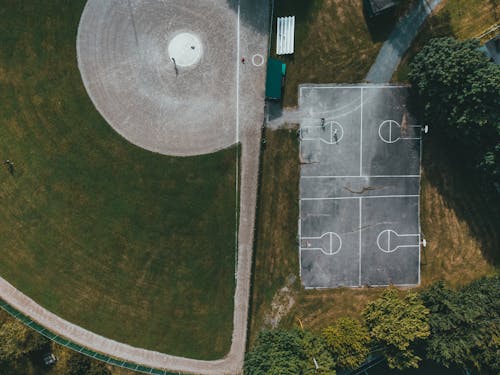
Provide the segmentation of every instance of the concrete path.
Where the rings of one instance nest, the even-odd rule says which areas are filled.
[[[410,46],[428,15],[434,10],[441,0],[420,0],[410,11],[407,15],[400,20],[389,36],[388,40],[384,43],[377,57],[375,62],[370,69],[365,79],[367,82],[378,83],[385,83],[390,81],[394,72],[399,64],[404,54]]]
[[[236,287],[234,299],[233,331],[231,348],[228,354],[220,360],[208,361],[179,357],[134,347],[100,336],[65,320],[47,310],[15,288],[5,280],[0,277],[0,297],[16,309],[56,334],[95,351],[120,359],[146,366],[176,372],[213,375],[240,374],[242,370],[246,345],[253,243],[261,134],[264,118],[264,95],[266,67],[265,57],[268,49],[268,21],[269,0],[236,0],[232,2],[225,0],[212,0],[224,4],[229,4],[236,16],[234,25],[238,38],[232,42],[236,52],[232,63],[235,68],[236,86],[233,90],[234,96],[235,120],[234,141],[241,143],[240,178],[239,192],[240,202],[236,280]],[[168,0],[183,5],[185,0]],[[247,63],[243,64],[239,61],[245,55]],[[263,57],[262,64],[258,57],[251,59],[256,54]],[[185,154],[191,154],[188,149]]]

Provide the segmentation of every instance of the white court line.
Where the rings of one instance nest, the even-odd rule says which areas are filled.
[[[298,223],[299,239],[298,243],[299,251],[299,276],[302,281],[302,273],[301,256],[302,252],[301,245],[302,241],[301,228],[301,224],[302,220],[301,215],[301,208],[299,203],[299,218]]]
[[[358,198],[359,200],[359,260],[358,264],[359,278],[359,286],[361,286],[361,271],[362,251],[362,247],[361,243],[362,239],[362,198]]]
[[[300,244],[300,249],[301,251],[305,251],[309,250],[310,251],[314,250],[315,251],[320,251],[324,253],[326,255],[335,255],[341,251],[342,247],[342,240],[340,236],[335,232],[326,232],[321,235],[322,236],[316,237],[306,237],[308,236],[301,237]],[[328,235],[329,237],[329,248],[328,252],[324,249],[320,247],[302,247],[302,240],[314,240],[321,239]],[[334,251],[333,250],[333,243],[332,241],[334,235],[338,239],[339,243],[339,244],[338,248]]]
[[[388,247],[389,251],[391,249],[390,244],[390,239],[391,235],[390,231],[387,231],[388,241]],[[380,246],[378,247],[382,250],[380,247]]]
[[[389,229],[390,230],[384,230],[378,234],[376,242],[379,249],[380,250],[385,253],[392,253],[396,251],[401,248],[411,248],[420,247],[420,235],[418,234],[399,234],[393,230]],[[412,237],[417,238],[417,244],[407,245],[398,245],[393,249],[392,250],[390,245],[391,243],[391,233],[394,233],[396,237]],[[380,241],[381,237],[386,234],[387,232],[387,249],[384,249],[382,245],[381,247]]]
[[[368,196],[358,197],[354,196],[350,197],[334,197],[314,198],[300,198],[300,201],[306,201],[325,200],[339,200],[354,199],[358,199],[362,198],[365,199],[386,198],[396,198],[415,197],[419,197],[419,195],[383,195],[381,196]]]
[[[361,176],[363,171],[362,168],[362,155],[363,133],[363,88],[361,88],[361,102],[360,121],[360,170],[359,175]]]
[[[363,288],[363,286],[361,285],[351,285],[343,284],[345,285],[327,286],[304,286],[304,289],[308,290],[319,289],[330,289],[342,287],[353,288]],[[369,284],[369,288],[374,287],[378,288],[394,286],[394,284]],[[414,287],[420,285],[418,284],[396,284],[397,287]]]
[[[421,234],[422,230],[421,229],[421,220],[420,222],[421,216],[420,217],[421,210],[421,206],[420,208],[421,202],[420,196],[421,192],[421,184],[419,184],[419,189],[418,194],[419,192],[418,207],[418,224],[419,240],[419,244],[421,244],[421,239],[422,241]],[[422,247],[419,246],[418,268],[418,285],[420,285],[421,281],[421,257]],[[422,166],[422,138],[420,138],[419,150],[420,152],[419,159],[420,157],[419,164],[420,172],[421,174]]]
[[[371,88],[375,89],[380,88],[384,89],[389,88],[406,88],[409,86],[387,85],[389,86],[379,85],[375,85],[371,86],[369,85],[366,85],[362,86],[311,86],[304,86],[300,87],[300,92],[302,95],[302,89],[310,89],[308,90],[315,89],[361,89],[366,88],[371,89]]]
[[[329,120],[325,123],[325,127],[321,126],[304,126],[299,128],[300,140],[301,142],[306,141],[319,141],[329,145],[339,144],[342,139],[344,134],[344,130],[341,124],[333,120]],[[330,141],[325,140],[321,136],[311,137],[310,138],[302,136],[302,131],[308,129],[326,129],[327,125],[329,130]],[[334,137],[337,133],[340,128],[340,137],[338,137],[337,141],[334,141]],[[334,125],[339,128],[335,129],[334,130]]]
[[[335,175],[337,176],[329,175],[319,175],[315,176],[301,176],[301,178],[305,179],[326,178],[418,178],[421,176],[419,175],[364,175],[360,176],[356,175],[355,176],[345,175]]]
[[[238,0],[237,21],[237,42],[236,71],[236,132],[235,139],[237,146],[239,142],[239,99],[240,81],[239,83],[240,75],[240,3]],[[235,222],[236,226],[235,233],[235,267],[234,271],[235,275],[235,280],[237,280],[238,262],[239,240],[238,235],[239,227],[238,223],[239,201],[239,151],[237,147],[236,152],[236,160],[235,191],[235,199],[236,203],[235,212]]]

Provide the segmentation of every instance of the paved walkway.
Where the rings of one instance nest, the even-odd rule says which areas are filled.
[[[420,0],[410,11],[407,15],[400,20],[380,50],[375,62],[370,69],[365,79],[367,82],[376,83],[386,83],[390,81],[404,54],[410,46],[425,20],[442,0]],[[304,119],[310,117],[307,113],[303,113],[296,108],[286,108],[280,109],[271,102],[271,107],[268,112],[269,114],[266,123],[266,127],[273,129],[277,129],[290,124],[298,124]]]
[[[236,287],[234,299],[233,331],[231,348],[228,354],[220,360],[206,361],[174,356],[130,346],[98,335],[63,319],[47,310],[15,288],[4,279],[0,277],[0,297],[16,309],[57,335],[67,338],[73,342],[109,356],[149,367],[177,372],[212,375],[241,374],[245,354],[250,291],[250,283],[254,232],[261,133],[264,119],[264,94],[266,67],[265,61],[259,66],[249,63],[241,64],[239,59],[244,56],[251,58],[254,54],[267,55],[268,41],[268,18],[269,0],[236,0],[230,4],[239,16],[238,29],[239,41],[234,63],[237,65],[236,74],[239,79],[236,92],[235,105],[239,115],[236,119],[237,140],[241,143],[240,177],[240,205],[238,235],[238,258],[236,274]],[[228,0],[212,0],[224,3]]]
[[[375,62],[370,69],[365,79],[366,81],[374,83],[385,83],[390,81],[394,72],[399,64],[404,54],[410,46],[428,15],[434,10],[441,0],[420,0],[410,11],[406,16],[401,19],[389,36],[388,40],[384,43],[377,57]]]

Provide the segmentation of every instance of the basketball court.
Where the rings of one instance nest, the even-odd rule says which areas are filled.
[[[400,285],[417,285],[420,281],[420,237],[419,214],[420,155],[422,128],[407,109],[408,88],[403,86],[364,85],[302,85],[299,90],[299,107],[301,112],[307,114],[300,125],[300,149],[301,165],[299,238],[301,277],[303,285],[307,288],[316,288]]]

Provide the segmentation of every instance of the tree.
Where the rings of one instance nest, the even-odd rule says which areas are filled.
[[[66,369],[67,375],[111,375],[110,371],[106,368],[104,364],[94,360],[91,360],[90,358],[73,351],[67,362]]]
[[[442,282],[438,283],[421,293],[423,301],[430,311],[430,317],[431,337],[427,340],[426,357],[446,367],[455,366],[465,368],[474,368],[484,373],[500,373],[500,276],[478,280],[463,288],[456,291],[451,290]]]
[[[296,375],[313,373],[318,374],[331,375],[335,375],[334,363],[326,348],[325,344],[322,338],[311,332],[295,330],[291,331],[277,330],[272,331],[264,331],[260,333],[255,346],[253,350],[247,353],[244,366],[244,373],[248,375]],[[316,371],[316,365],[314,359],[318,365],[318,371]]]
[[[363,312],[363,316],[371,336],[374,341],[386,347],[385,354],[389,367],[400,369],[411,367],[417,368],[421,358],[416,355],[414,351],[414,347],[419,341],[428,337],[430,333],[428,318],[429,311],[415,293],[408,293],[402,298],[399,297],[396,289],[391,287],[385,290],[380,298],[368,304]]]
[[[302,347],[305,354],[305,360],[303,364],[303,374],[310,374],[335,375],[336,373],[335,369],[336,365],[334,358],[328,350],[326,342],[322,336],[308,331],[302,331]]]
[[[452,38],[437,38],[430,41],[415,57],[410,65],[409,79],[423,105],[425,121],[434,125],[436,129],[442,128],[446,134],[450,138],[463,149],[468,150],[477,164],[494,177],[498,177],[500,172],[499,160],[500,156],[500,85],[500,66],[490,62],[484,54],[478,50],[480,44],[475,40],[459,41]]]
[[[24,356],[34,352],[43,348],[49,341],[45,338],[16,320],[7,320],[0,328],[0,361],[8,362],[17,360]]]
[[[370,342],[370,336],[368,330],[357,320],[350,318],[340,318],[323,330],[322,334],[328,349],[338,364],[339,367],[343,368],[354,369],[359,367],[366,359],[369,352],[368,346]]]

